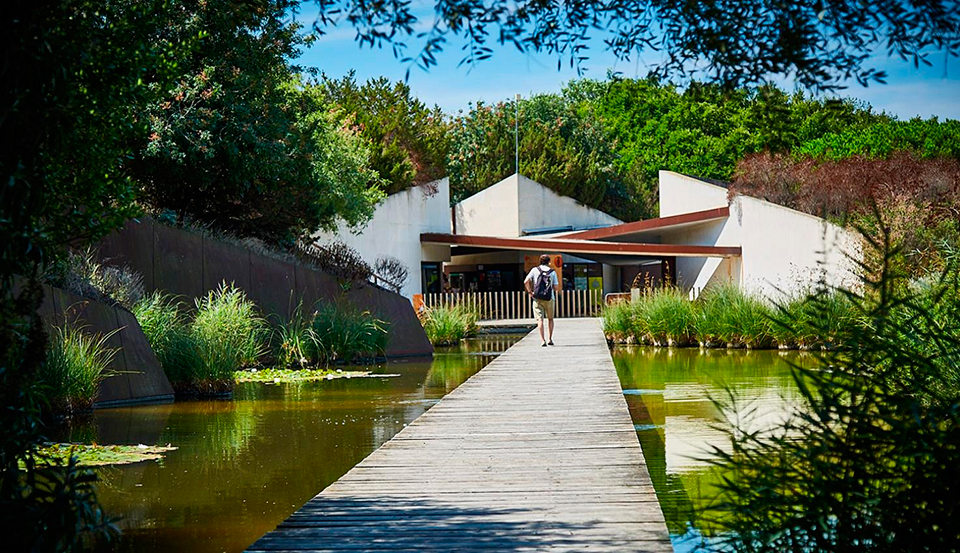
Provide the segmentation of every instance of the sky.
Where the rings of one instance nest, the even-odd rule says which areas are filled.
[[[556,92],[567,82],[579,76],[564,59],[558,71],[556,56],[533,53],[519,53],[514,46],[494,47],[493,57],[473,67],[459,66],[462,56],[455,36],[438,57],[438,65],[425,72],[417,67],[410,68],[408,82],[414,94],[427,105],[438,105],[449,114],[468,109],[469,103],[481,100],[488,103],[513,98],[516,93],[526,97],[533,93]],[[878,111],[885,111],[902,119],[937,116],[941,119],[960,119],[960,58],[948,58],[941,52],[930,56],[933,67],[919,67],[881,53],[871,59],[877,68],[887,70],[887,85],[874,84],[865,88],[854,82],[838,94],[866,101]],[[354,70],[358,81],[384,76],[392,80],[403,80],[409,67],[396,59],[389,48],[380,49],[362,48],[354,41],[354,30],[345,27],[332,29],[302,53],[298,63],[318,69],[334,79]],[[603,80],[609,71],[619,72],[625,77],[646,76],[648,66],[641,60],[627,62],[618,60],[598,43],[588,53],[589,58],[581,67],[581,76]],[[313,14],[304,11],[298,18],[312,24]]]

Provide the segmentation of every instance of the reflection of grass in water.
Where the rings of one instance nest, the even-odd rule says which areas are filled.
[[[448,392],[454,389],[488,363],[490,358],[485,356],[454,354],[436,354],[433,363],[425,381],[425,388],[439,388]]]

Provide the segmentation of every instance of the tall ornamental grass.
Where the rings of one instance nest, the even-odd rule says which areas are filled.
[[[288,367],[305,366],[319,361],[321,350],[321,344],[313,328],[315,314],[305,312],[301,301],[286,320],[277,316],[274,321],[271,343],[275,362],[282,367]]]
[[[213,395],[230,392],[233,385],[233,372],[239,368],[257,364],[264,353],[269,337],[267,326],[254,305],[240,289],[224,283],[218,289],[195,301],[196,310],[192,317],[188,316],[182,303],[171,296],[156,292],[140,301],[134,308],[134,313],[171,383],[179,394]]]
[[[368,311],[361,311],[344,303],[321,303],[315,313],[312,322],[312,332],[316,339],[320,361],[327,364],[348,363],[360,360],[381,357],[385,351],[388,335],[388,325]]]
[[[475,335],[478,328],[479,313],[468,305],[459,304],[454,306],[438,306],[425,310],[420,316],[421,322],[429,340],[435,346],[455,345],[464,339]]]
[[[824,293],[811,296],[806,294],[774,306],[754,295],[744,292],[735,283],[711,287],[693,302],[677,287],[656,288],[635,300],[607,306],[602,313],[605,333],[610,342],[681,346],[698,344],[702,347],[731,347],[766,348],[777,346],[785,348],[829,349],[837,346],[839,337],[847,326],[858,323],[846,295],[836,292]],[[782,324],[784,319],[792,321],[789,325]]]
[[[118,349],[108,347],[107,342],[118,330],[105,334],[90,334],[82,328],[69,323],[61,327],[55,328],[39,372],[39,384],[44,390],[52,415],[60,416],[91,409],[98,390],[99,383],[109,375],[109,367]]]
[[[694,330],[696,319],[696,308],[694,304],[681,289],[671,286],[655,289],[641,299],[635,315],[641,327],[646,329],[648,339],[657,345],[670,345],[681,346],[688,345]]]

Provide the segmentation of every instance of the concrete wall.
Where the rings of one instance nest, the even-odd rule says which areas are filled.
[[[184,297],[189,301],[217,288],[222,281],[233,282],[267,314],[275,313],[285,317],[301,299],[305,305],[312,305],[319,301],[345,301],[390,323],[391,330],[386,352],[387,356],[428,355],[433,351],[408,299],[398,294],[366,284],[344,292],[336,278],[303,265],[277,259],[249,249],[181,229],[168,227],[147,218],[140,221],[129,221],[123,229],[108,236],[99,247],[100,257],[115,265],[126,265],[142,274],[146,291],[159,290]],[[419,276],[419,263],[411,273]]]
[[[422,290],[420,261],[448,261],[451,247],[439,245],[421,246],[420,234],[426,232],[451,233],[451,219],[449,203],[449,179],[445,178],[423,187],[415,187],[389,196],[378,206],[372,218],[363,229],[351,229],[345,225],[334,232],[323,232],[315,234],[315,242],[322,244],[340,241],[357,250],[363,259],[373,265],[379,257],[388,255],[397,258],[406,265],[410,273],[408,280],[400,293],[408,298]]]
[[[677,257],[673,269],[677,284],[687,291],[693,290],[700,291],[705,289],[717,282],[724,281],[740,282],[739,259],[695,257]],[[663,242],[670,244],[721,246],[740,246],[741,228],[736,218],[728,217],[727,219],[711,221],[663,233]]]
[[[736,196],[730,204],[731,212],[727,219],[695,225],[663,233],[663,243],[698,245],[739,246],[743,249],[741,258],[677,258],[678,283],[686,289],[704,290],[719,282],[737,282],[746,289],[772,299],[799,293],[823,279],[830,285],[856,286],[856,264],[850,259],[860,257],[859,242],[855,235],[820,218],[748,196]],[[674,173],[660,171],[661,217],[729,205],[725,188]]]
[[[620,220],[603,212],[585,205],[569,197],[563,196],[535,181],[520,175],[518,179],[518,204],[519,230],[522,235],[540,229],[571,226],[575,229],[604,227],[622,223]]]
[[[455,228],[456,234],[507,237],[518,237],[537,230],[569,226],[577,229],[603,227],[623,222],[603,212],[587,206],[571,198],[561,195],[529,178],[514,174],[494,185],[462,201],[454,207]]]
[[[512,175],[497,183],[458,203],[454,208],[455,234],[470,235],[508,237],[517,237],[521,235],[519,212],[519,179],[517,175]]]
[[[113,374],[101,381],[94,404],[96,408],[122,404],[173,400],[174,392],[134,315],[123,308],[85,299],[60,289],[44,285],[44,300],[40,310],[40,315],[51,331],[53,326],[62,326],[67,322],[80,326],[91,333],[105,335],[115,332],[107,341],[108,347],[117,349],[109,368]]]
[[[861,257],[858,236],[820,218],[755,198],[742,196],[736,198],[731,216],[740,219],[742,242],[742,286],[776,300],[783,293],[790,295],[802,292],[822,278],[831,286],[855,287],[858,281],[855,260]]]
[[[695,178],[670,171],[660,170],[659,175],[659,216],[664,217],[728,206],[728,192],[726,188],[708,183]]]

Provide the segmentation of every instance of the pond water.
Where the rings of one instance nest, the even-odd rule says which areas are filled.
[[[433,359],[391,363],[362,369],[400,377],[340,380],[274,385],[247,383],[238,385],[232,399],[98,410],[90,423],[64,431],[61,440],[106,444],[170,444],[178,447],[161,461],[98,469],[101,499],[110,514],[121,517],[122,539],[107,549],[121,551],[236,552],[242,550],[347,471],[521,337],[493,335],[438,352]],[[798,397],[787,362],[809,364],[809,357],[796,353],[616,347],[612,353],[624,393],[677,552],[693,551],[711,531],[700,517],[719,475],[704,459],[708,446],[724,446],[724,434],[714,427],[724,416],[709,398],[724,395],[725,386],[736,391],[741,401],[736,414],[751,413],[753,425],[772,425]]]
[[[701,516],[710,503],[715,483],[719,481],[720,472],[706,461],[711,447],[727,448],[727,438],[719,426],[739,416],[752,429],[768,427],[781,420],[787,411],[800,400],[789,363],[807,366],[814,361],[811,355],[797,352],[650,348],[625,346],[613,348],[613,359],[649,470],[677,553],[697,550],[704,537],[709,541],[711,529]],[[734,408],[722,410],[711,400],[729,397],[728,391],[733,391],[737,400]]]
[[[179,402],[170,404],[98,410],[90,423],[64,431],[59,440],[106,444],[169,444],[178,447],[161,461],[96,469],[101,479],[99,497],[110,514],[121,518],[122,539],[108,549],[143,553],[155,551],[200,552],[240,551],[278,524],[310,498],[338,478],[504,350],[522,336],[490,336],[438,352],[433,358],[361,368],[400,377],[352,379],[276,385],[249,383],[237,385],[233,399]]]

